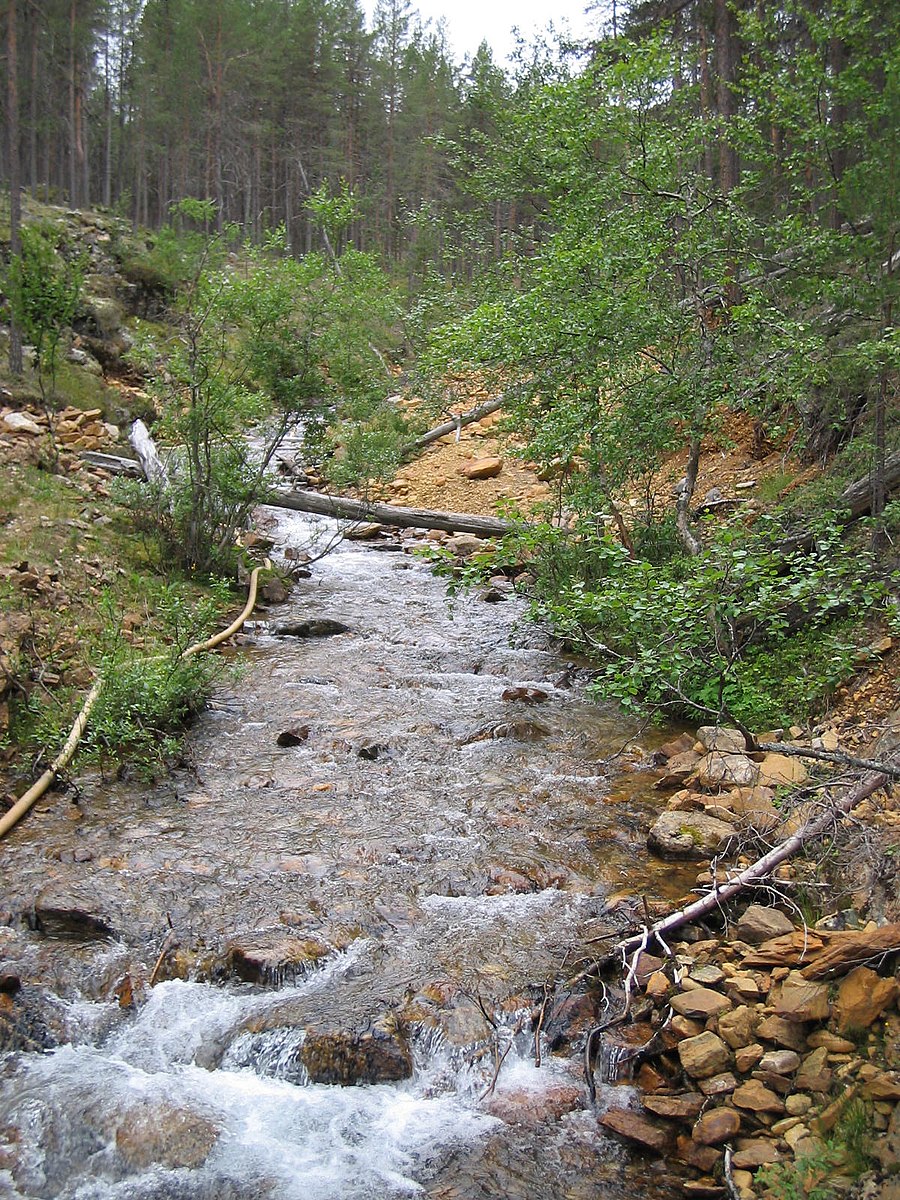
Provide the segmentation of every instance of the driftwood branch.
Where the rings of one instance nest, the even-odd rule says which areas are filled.
[[[422,448],[438,440],[445,435],[457,432],[462,428],[485,417],[498,410],[505,403],[506,397],[500,396],[483,403],[464,413],[454,416],[417,438],[406,448],[408,453]]]
[[[828,831],[837,822],[889,781],[889,772],[883,767],[894,767],[900,759],[900,753],[895,753],[876,771],[868,773],[818,815],[803,824],[797,832],[775,846],[762,857],[741,871],[733,878],[720,885],[716,885],[702,897],[639,932],[620,941],[613,953],[627,954],[635,948],[707,915],[736,895],[745,887],[768,877],[778,865],[790,858],[805,844],[816,840]]]
[[[267,494],[262,503],[277,507],[342,519],[373,522],[397,527],[435,529],[450,532],[465,532],[481,537],[498,537],[509,533],[522,525],[493,517],[422,509],[405,508],[384,503],[357,500],[309,491],[283,493],[274,491]]]
[[[854,767],[865,770],[878,771],[900,781],[900,767],[889,763],[850,755],[842,751],[829,751],[797,746],[787,743],[756,743],[753,748],[762,751],[776,753],[791,757],[797,757]]]

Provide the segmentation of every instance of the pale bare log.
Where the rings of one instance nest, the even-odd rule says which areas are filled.
[[[448,532],[463,532],[486,538],[504,536],[522,525],[493,517],[432,510],[407,508],[379,502],[357,500],[309,491],[283,493],[274,491],[267,494],[263,502],[268,505],[340,519],[371,522],[398,527],[436,529]]]

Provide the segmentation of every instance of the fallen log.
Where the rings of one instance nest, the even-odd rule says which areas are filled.
[[[506,396],[500,396],[483,403],[464,413],[456,415],[417,438],[405,450],[409,453],[421,449],[448,434],[458,432],[462,428],[485,417],[498,410],[505,402]]]
[[[844,524],[849,524],[868,514],[871,510],[873,495],[873,472],[847,486],[834,504],[835,519]],[[886,495],[900,488],[900,450],[886,457],[884,469],[884,487]],[[815,543],[816,534],[808,531],[787,538],[776,547],[781,553],[789,553],[800,550],[810,550]]]
[[[435,529],[448,532],[469,533],[483,538],[500,537],[522,527],[520,523],[515,523],[494,517],[433,510],[407,508],[374,501],[365,501],[327,495],[311,491],[299,491],[286,493],[271,491],[265,496],[262,502],[271,506],[346,520],[371,522],[403,528]]]
[[[98,467],[114,475],[125,475],[137,478],[146,479],[145,472],[139,460],[95,451],[82,451],[80,456],[82,460],[90,466]]]

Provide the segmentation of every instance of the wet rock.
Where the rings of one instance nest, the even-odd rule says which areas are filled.
[[[501,695],[501,700],[505,702],[520,702],[530,704],[545,702],[549,695],[545,690],[535,687],[521,685],[505,689]]]
[[[714,1075],[727,1069],[731,1064],[731,1055],[725,1043],[714,1033],[706,1031],[696,1036],[683,1040],[678,1045],[678,1053],[682,1066],[687,1074],[696,1079],[703,1079]]]
[[[406,1040],[398,1031],[376,1027],[364,1033],[337,1031],[309,1031],[300,1051],[300,1058],[312,1083],[347,1086],[401,1081],[411,1076],[413,1064],[411,1051]]]
[[[503,466],[502,458],[495,456],[488,456],[473,460],[459,467],[459,473],[469,480],[482,480],[495,477],[501,473]]]
[[[279,733],[276,739],[276,744],[281,747],[291,747],[299,745],[303,743],[308,739],[310,731],[310,727],[306,725],[289,728]]]
[[[371,522],[365,522],[349,527],[344,533],[344,537],[349,540],[356,541],[365,541],[374,539],[381,536],[385,531],[385,527],[379,523]]]
[[[543,1034],[550,1049],[555,1052],[571,1044],[579,1037],[585,1035],[598,1021],[598,1006],[594,997],[584,993],[562,996],[552,1007],[543,1024]]]
[[[851,971],[840,983],[835,1008],[839,1032],[867,1029],[895,1000],[900,992],[900,986],[895,979],[882,978],[868,967],[860,966]]]
[[[379,742],[373,739],[365,739],[354,746],[354,752],[358,758],[369,761],[374,761],[390,752],[390,748],[387,744]]]
[[[713,1147],[701,1145],[689,1136],[680,1134],[677,1138],[675,1155],[678,1160],[701,1171],[710,1172],[716,1169],[721,1159],[721,1154]]]
[[[269,931],[230,943],[228,955],[231,968],[238,977],[248,982],[278,986],[301,979],[324,957],[332,950],[327,944],[315,937],[300,937],[287,933],[283,930]]]
[[[703,859],[725,853],[736,844],[738,835],[734,826],[702,813],[690,814],[675,812],[663,812],[654,823],[648,834],[648,846],[663,857],[670,858]]]
[[[59,1002],[37,987],[22,984],[13,990],[5,989],[0,995],[0,1051],[41,1052],[51,1049],[66,1040],[64,1014]],[[10,985],[18,977],[5,975]]]
[[[649,1150],[662,1154],[671,1149],[674,1138],[672,1130],[661,1126],[638,1113],[625,1109],[614,1108],[607,1111],[600,1119],[599,1123],[605,1128]]]
[[[285,581],[276,576],[265,581],[259,591],[260,598],[264,603],[271,604],[280,604],[287,601],[290,594],[290,590]]]
[[[722,1107],[710,1110],[702,1115],[696,1123],[692,1131],[692,1139],[702,1145],[713,1146],[721,1145],[729,1141],[741,1130],[741,1117],[734,1109]]]
[[[684,783],[694,772],[698,764],[701,760],[701,756],[691,749],[670,757],[662,769],[662,774],[654,786],[659,790],[664,790],[671,787],[681,787]]]
[[[196,1169],[205,1162],[217,1140],[218,1131],[211,1121],[186,1108],[148,1102],[129,1109],[125,1114],[116,1132],[116,1150],[130,1170],[144,1171],[155,1163],[170,1169]]]
[[[35,928],[49,937],[89,940],[114,937],[114,930],[108,917],[93,910],[93,903],[73,894],[64,893],[54,889],[45,889],[34,903],[33,918]]]
[[[583,1092],[581,1087],[571,1084],[557,1083],[535,1091],[528,1089],[495,1091],[485,1104],[486,1111],[509,1125],[539,1128],[552,1121],[557,1121],[566,1114],[581,1109],[583,1101]]]
[[[732,1002],[720,993],[708,988],[700,987],[672,997],[670,1004],[674,1011],[687,1017],[704,1021],[725,1012],[729,1011],[732,1007]]]
[[[739,939],[752,945],[757,945],[776,937],[794,932],[793,922],[779,910],[751,903],[744,912],[735,927],[735,934]]]
[[[275,626],[273,632],[276,636],[286,636],[302,638],[316,638],[340,635],[349,631],[349,626],[339,621],[329,618],[317,618],[308,620],[280,623]]]

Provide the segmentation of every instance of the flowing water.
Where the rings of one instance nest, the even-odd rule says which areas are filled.
[[[345,542],[319,564],[237,653],[242,675],[222,688],[190,739],[191,768],[156,786],[85,779],[76,795],[54,797],[0,846],[0,874],[8,925],[0,930],[0,1009],[20,1035],[0,1061],[0,1196],[95,1198],[443,1198],[663,1197],[669,1184],[602,1132],[584,1085],[579,1047],[596,1014],[585,996],[562,989],[609,928],[615,892],[682,893],[686,877],[648,862],[642,845],[654,800],[641,774],[615,776],[607,760],[638,733],[617,712],[590,704],[569,681],[570,667],[524,619],[518,599],[493,604],[475,595],[448,605],[442,584],[417,559]],[[334,636],[278,636],[278,623],[326,620],[348,627]],[[279,513],[276,534],[282,546],[306,541],[309,522]],[[598,1105],[634,1103],[630,1088],[600,1089]],[[277,735],[291,730],[296,744],[280,747]]]

